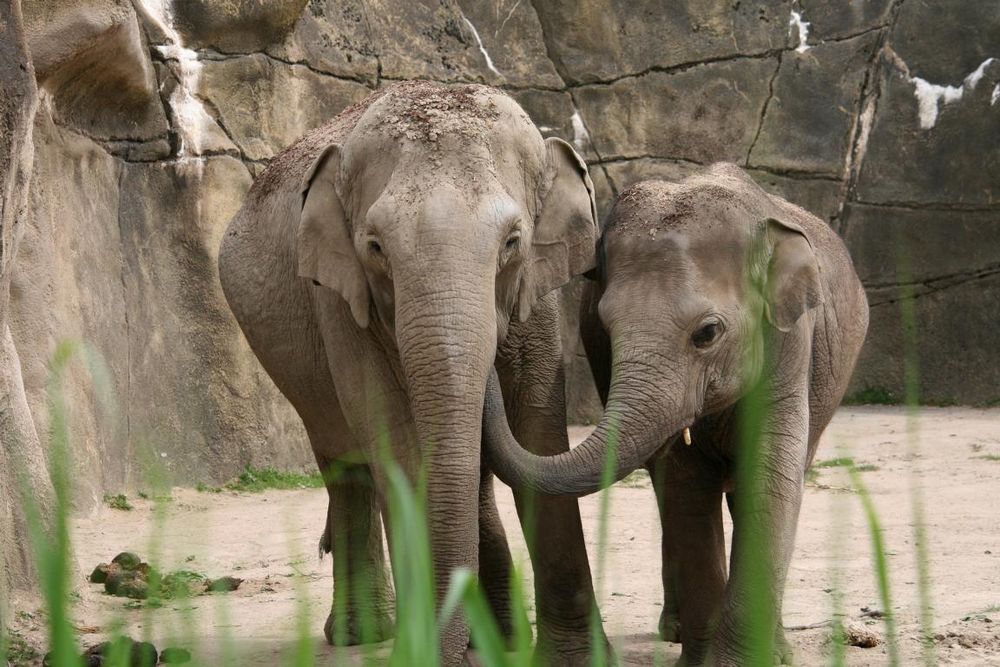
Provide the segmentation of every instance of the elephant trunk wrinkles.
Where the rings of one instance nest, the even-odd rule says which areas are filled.
[[[646,462],[668,438],[690,424],[693,419],[674,407],[668,397],[673,394],[662,379],[666,374],[656,369],[635,354],[628,359],[615,359],[610,390],[604,414],[594,432],[582,443],[568,452],[552,456],[537,456],[523,449],[513,436],[507,423],[499,386],[495,372],[488,379],[483,422],[486,455],[495,474],[507,484],[551,495],[587,495],[623,478]],[[611,478],[604,476],[611,456]]]
[[[441,289],[441,284],[453,279],[449,277],[435,281],[397,280],[396,336],[403,368],[407,380],[412,414],[420,444],[420,464],[426,467],[428,483],[427,496],[430,534],[438,593],[443,596],[452,569],[459,566],[475,569],[478,562],[478,498],[482,410],[487,372],[492,365],[496,346],[496,327],[491,284],[482,286],[465,284],[456,289]],[[454,622],[446,632],[460,632]]]
[[[491,367],[496,347],[496,325],[491,290],[467,285],[446,290],[424,283],[405,285],[400,291],[396,316],[396,336],[418,432],[428,446],[427,437],[441,437],[449,441],[462,434],[471,437],[470,447],[478,448],[481,423],[481,410],[487,370]]]

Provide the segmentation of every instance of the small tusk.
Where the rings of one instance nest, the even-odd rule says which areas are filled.
[[[683,431],[683,438],[685,445],[692,445],[692,439],[690,429],[689,427],[685,427]]]

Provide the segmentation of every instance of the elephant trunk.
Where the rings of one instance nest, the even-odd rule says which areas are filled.
[[[584,442],[567,452],[552,456],[537,456],[523,449],[513,436],[507,422],[499,386],[495,372],[489,378],[484,408],[483,431],[487,457],[492,468],[500,479],[513,487],[525,488],[549,495],[587,495],[621,479],[644,464],[668,439],[690,425],[695,417],[669,399],[675,392],[664,379],[672,376],[648,361],[649,355],[631,354],[626,358],[616,358],[613,365],[612,379],[606,409],[597,427]]]
[[[423,467],[427,481],[427,512],[437,594],[442,595],[447,590],[448,578],[455,568],[464,567],[475,571],[478,565],[478,506],[481,460],[481,419],[487,373],[492,366],[496,347],[496,316],[492,285],[484,277],[482,284],[456,284],[454,277],[436,276],[436,280],[397,278],[396,337],[419,443],[418,451],[400,452],[396,455],[418,457],[403,465],[412,476]],[[444,630],[443,646],[466,648],[468,631],[457,615]]]

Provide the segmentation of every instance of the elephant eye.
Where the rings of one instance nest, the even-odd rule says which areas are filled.
[[[720,321],[712,321],[699,328],[692,336],[692,342],[695,347],[702,349],[707,348],[715,342],[723,332],[723,327]]]
[[[516,256],[520,243],[521,236],[519,231],[514,231],[506,239],[498,255],[498,270],[508,265]]]
[[[370,240],[368,244],[369,248],[374,254],[378,255],[382,255],[382,248],[379,242],[375,240]]]

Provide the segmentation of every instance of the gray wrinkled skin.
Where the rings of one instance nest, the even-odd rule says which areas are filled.
[[[651,472],[663,527],[663,576],[665,603],[659,630],[664,638],[683,641],[681,665],[745,665],[750,651],[749,620],[773,629],[775,661],[791,658],[781,630],[781,599],[802,496],[804,473],[812,460],[820,436],[844,394],[868,326],[866,297],[842,241],[824,222],[788,202],[765,193],[737,166],[720,164],[679,183],[648,181],[631,186],[617,199],[602,236],[597,281],[587,286],[581,307],[581,332],[606,413],[592,436],[569,453],[540,458],[521,449],[505,424],[496,386],[489,384],[484,419],[487,454],[500,479],[551,494],[583,495],[600,489],[609,445],[614,447],[614,480],[643,465]],[[760,450],[750,457],[744,429],[750,395],[763,395]],[[734,517],[732,568],[726,572],[721,502],[726,491]],[[751,579],[760,584],[763,607],[751,608]],[[678,445],[683,428],[691,427],[692,446]]]
[[[477,570],[503,629],[512,629],[508,596],[511,559],[493,497],[491,476],[481,464],[481,420],[487,373],[497,369],[513,427],[526,446],[541,455],[567,451],[557,305],[551,290],[593,266],[596,225],[592,186],[584,163],[568,144],[557,139],[543,140],[521,108],[505,94],[483,86],[407,82],[379,92],[304,137],[274,159],[257,180],[224,237],[218,262],[225,295],[256,356],[304,421],[320,470],[333,471],[328,486],[330,505],[320,549],[334,552],[335,599],[348,618],[328,617],[327,639],[350,644],[391,635],[393,596],[380,545],[388,501],[384,456],[394,459],[413,484],[426,471],[428,520],[439,605],[454,568]],[[576,500],[571,498],[541,498],[532,504],[536,536],[531,554],[536,574],[540,646],[556,664],[585,664],[589,658],[588,623],[593,593]],[[457,665],[464,661],[470,634],[459,614],[442,630],[442,665]],[[361,637],[363,614],[374,619],[374,636]],[[517,493],[522,518],[529,511],[524,494]],[[361,577],[361,589],[348,582]]]

